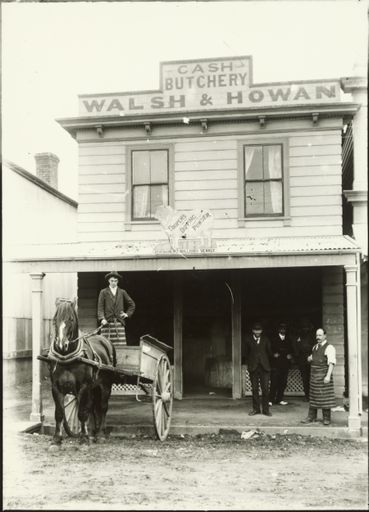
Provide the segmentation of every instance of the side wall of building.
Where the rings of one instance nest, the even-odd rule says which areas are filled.
[[[4,220],[3,227],[3,243],[5,249],[7,244],[16,244],[57,243],[68,242],[76,240],[77,226],[76,207],[62,200],[18,174],[4,166],[3,171],[3,216]]]
[[[3,166],[3,249],[5,254],[8,247],[16,245],[76,241],[77,209],[73,206],[8,168]],[[18,273],[13,265],[11,269],[4,263],[3,272],[3,333],[4,381],[5,385],[14,385],[31,380],[32,328],[31,312],[32,290],[31,277],[27,274]],[[77,296],[77,280],[76,273],[66,273],[64,274],[49,274],[43,279],[44,325],[44,347],[48,346],[51,332],[51,320],[55,311],[55,300],[57,296],[72,297]],[[22,252],[19,257],[25,256]]]
[[[17,385],[31,380],[32,372],[32,280],[28,274],[12,273],[4,267],[3,288],[3,331],[4,385]],[[65,273],[63,274],[46,274],[43,280],[43,310],[44,314],[43,327],[43,348],[49,347],[53,333],[52,320],[55,310],[55,301],[57,297],[73,298],[77,296],[77,273]]]

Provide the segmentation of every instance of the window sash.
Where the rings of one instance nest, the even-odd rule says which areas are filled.
[[[162,201],[158,204],[169,205],[169,149],[153,149],[149,150],[133,149],[131,152],[131,190],[132,194],[131,207],[131,220],[155,220],[154,215],[156,207],[154,203],[155,197],[154,190],[162,188],[158,195],[162,197]],[[165,167],[164,171],[157,166],[158,162],[157,156],[160,153],[165,153]],[[135,162],[146,166],[146,174],[144,169],[144,173],[139,174],[135,168]],[[155,169],[159,169],[159,176],[153,176]],[[166,177],[166,181],[162,180]]]
[[[284,215],[284,196],[283,155],[283,144],[249,144],[243,145],[243,166],[244,188],[244,216],[249,218],[252,217],[265,217],[280,216]],[[250,201],[254,198],[249,193],[254,184],[255,189],[259,189],[259,194],[262,193],[262,200],[259,199],[258,204],[254,204],[256,210],[252,213],[253,203]],[[252,169],[252,160],[248,161],[250,157],[252,148],[260,161],[260,148],[261,150],[261,169]],[[270,149],[278,147],[280,155],[273,170],[270,163],[277,160]],[[247,174],[250,169],[251,173],[261,176],[253,179],[248,179]],[[266,200],[266,193],[269,188],[269,201]],[[279,183],[280,187],[275,187]],[[256,184],[262,184],[261,187]],[[262,208],[259,207],[262,203]]]
[[[157,183],[149,185],[143,185],[141,184],[132,186],[132,220],[155,220],[154,213],[153,196],[152,192],[154,188],[162,187],[162,202],[159,204],[165,205],[169,205],[169,187],[167,183],[160,184]],[[141,202],[138,201],[137,192],[142,191],[141,198]]]

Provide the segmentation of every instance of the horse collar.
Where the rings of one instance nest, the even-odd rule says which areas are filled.
[[[78,339],[78,343],[74,351],[64,355],[61,354],[54,349],[54,344],[52,343],[49,350],[49,356],[60,361],[66,361],[70,362],[83,356],[83,341],[82,339]]]

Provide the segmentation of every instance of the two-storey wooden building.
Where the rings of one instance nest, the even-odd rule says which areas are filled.
[[[227,389],[233,398],[240,398],[247,390],[246,373],[241,351],[241,339],[255,319],[263,321],[265,330],[270,331],[282,320],[296,333],[302,321],[309,321],[313,329],[323,325],[337,351],[335,378],[336,394],[341,397],[345,386],[349,385],[350,403],[349,427],[360,428],[361,398],[360,331],[360,249],[353,239],[343,234],[342,195],[342,127],[357,112],[359,105],[343,99],[339,79],[298,82],[259,84],[253,82],[251,56],[162,63],[160,89],[153,91],[80,95],[80,117],[59,120],[60,124],[77,140],[79,151],[78,244],[60,245],[35,248],[34,257],[20,263],[27,272],[78,272],[78,310],[82,329],[91,330],[97,326],[96,307],[98,292],[104,285],[104,274],[114,268],[124,275],[123,285],[136,302],[137,310],[127,326],[128,342],[134,344],[142,333],[149,332],[174,347],[175,396],[179,398],[216,386]]]

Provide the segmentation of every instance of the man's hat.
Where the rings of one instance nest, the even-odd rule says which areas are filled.
[[[287,327],[287,324],[285,322],[281,322],[280,324],[279,322],[278,329],[285,329],[286,331]]]
[[[259,322],[254,322],[252,326],[252,329],[257,330],[262,330],[262,324]]]
[[[115,271],[111,271],[111,272],[105,275],[105,280],[109,281],[110,278],[114,277],[118,279],[122,279],[122,277],[119,273]]]

